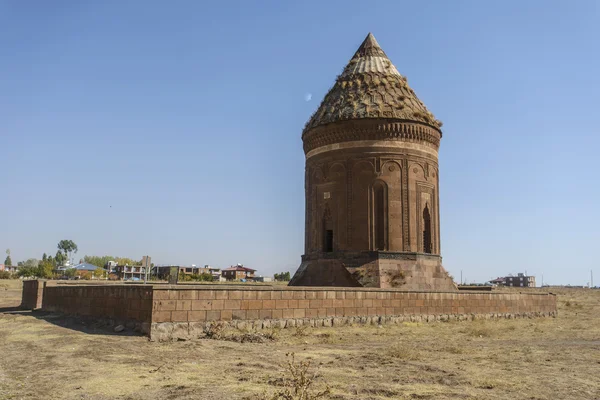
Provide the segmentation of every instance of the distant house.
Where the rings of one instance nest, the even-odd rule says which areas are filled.
[[[256,282],[273,282],[273,278],[270,277],[256,276],[252,279]]]
[[[5,271],[10,272],[12,273],[17,271],[18,267],[16,266],[8,266],[4,264],[0,264],[0,271]]]
[[[126,265],[116,265],[111,267],[113,272],[117,275],[119,279],[124,280],[132,280],[136,281],[144,279],[146,272],[145,267],[137,265],[132,266]]]
[[[78,271],[88,271],[92,272],[99,268],[101,268],[97,266],[92,264],[86,263],[81,263],[71,267]]]
[[[495,279],[489,281],[490,283],[500,285],[498,286],[519,287],[536,287],[535,276],[527,276],[522,273],[518,273],[517,276],[509,275],[505,277],[499,277]]]
[[[151,275],[158,277],[160,279],[168,279],[170,268],[174,267],[178,268],[179,274],[186,275],[195,275],[208,274],[212,275],[213,281],[221,281],[221,272],[219,268],[214,268],[208,265],[201,267],[194,265],[188,266],[166,265],[155,265],[151,270]]]
[[[241,264],[237,264],[236,266],[232,266],[228,268],[222,270],[222,276],[228,281],[235,281],[245,279],[250,280],[254,280],[254,274],[256,270],[249,268],[245,267]]]

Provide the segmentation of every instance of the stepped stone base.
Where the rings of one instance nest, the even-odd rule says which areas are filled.
[[[441,264],[441,257],[434,255],[415,253],[389,252],[365,252],[349,254],[336,254],[334,258],[323,258],[328,256],[305,257],[300,267],[290,282],[289,286],[311,286],[364,287],[395,288],[407,290],[430,291],[454,291],[458,290],[456,285]]]

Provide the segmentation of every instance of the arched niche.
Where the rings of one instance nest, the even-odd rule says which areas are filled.
[[[370,206],[370,193],[373,180],[376,178],[375,167],[373,160],[356,160],[352,167],[352,190],[350,202],[350,220],[352,229],[349,230],[351,245],[351,250],[362,251],[366,251],[371,249],[370,242],[370,227],[371,223]]]
[[[384,251],[388,250],[388,186],[384,180],[376,179],[371,186],[370,207],[371,220],[370,235],[371,250],[375,250]]]

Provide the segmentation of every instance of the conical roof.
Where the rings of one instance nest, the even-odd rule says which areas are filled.
[[[418,98],[414,92],[409,86],[406,78],[401,75],[381,48],[373,35],[369,33],[345,68],[306,125],[305,131],[321,125],[347,120],[373,118],[381,118],[411,121],[423,123],[440,130],[441,124]]]

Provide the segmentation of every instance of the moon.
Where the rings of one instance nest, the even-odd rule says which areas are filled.
[[[310,93],[306,93],[304,97],[305,101],[307,102],[311,101],[312,97],[312,94]]]

